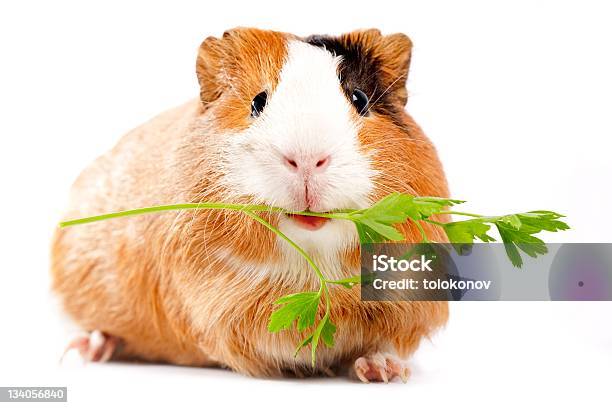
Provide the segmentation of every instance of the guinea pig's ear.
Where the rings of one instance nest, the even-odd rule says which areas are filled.
[[[381,57],[388,81],[397,85],[396,90],[404,94],[401,96],[402,104],[405,105],[407,100],[406,82],[408,75],[412,51],[412,42],[406,34],[399,33],[383,36],[381,40],[382,44],[380,48]]]
[[[223,93],[230,89],[233,94],[250,102],[253,96],[261,92],[263,87],[270,83],[276,83],[279,71],[284,61],[286,49],[285,45],[286,35],[276,32],[244,27],[238,27],[225,32],[221,38],[209,37],[200,45],[196,65],[196,71],[200,87],[200,97],[204,106],[218,99]]]
[[[407,101],[407,97],[406,82],[411,58],[412,46],[411,40],[405,35],[400,33],[388,35],[382,35],[378,29],[366,29],[352,32],[343,36],[344,42],[350,46],[354,44],[358,45],[365,62],[376,67],[376,75],[380,77],[385,93],[397,104],[404,106]]]
[[[223,58],[224,52],[222,42],[224,40],[213,37],[207,37],[200,46],[196,62],[196,72],[200,87],[200,96],[201,100],[204,105],[215,101],[221,95],[222,85],[219,80],[219,74],[222,70]]]
[[[406,85],[411,58],[412,48],[412,43],[407,35],[400,33],[382,36],[379,40],[376,53],[381,63],[381,71],[386,83],[398,104],[402,106],[406,105],[408,96]]]

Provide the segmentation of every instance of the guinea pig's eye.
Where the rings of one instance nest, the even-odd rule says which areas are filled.
[[[252,101],[251,104],[251,116],[253,117],[257,117],[262,113],[264,108],[265,108],[267,101],[267,93],[268,92],[264,91],[255,96]]]
[[[352,103],[357,110],[360,115],[365,116],[368,110],[369,99],[367,95],[361,90],[357,88],[355,88],[352,94]]]

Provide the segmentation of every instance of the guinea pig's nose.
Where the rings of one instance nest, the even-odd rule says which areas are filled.
[[[283,156],[284,163],[289,169],[295,172],[301,171],[304,172],[321,172],[325,170],[329,165],[330,159],[330,155],[320,155],[316,156],[303,157],[287,156]]]

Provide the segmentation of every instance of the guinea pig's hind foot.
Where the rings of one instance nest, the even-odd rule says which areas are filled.
[[[62,362],[67,353],[73,350],[78,350],[79,353],[84,362],[106,362],[110,359],[120,343],[120,338],[106,334],[98,330],[95,330],[91,332],[79,335],[71,341],[65,350],[60,360]]]
[[[404,361],[390,353],[376,352],[359,358],[355,361],[350,372],[351,376],[356,377],[364,383],[375,382],[383,382],[387,383],[396,378],[400,378],[405,384],[410,376],[410,370]]]

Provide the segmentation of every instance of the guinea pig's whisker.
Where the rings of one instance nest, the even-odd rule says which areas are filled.
[[[368,107],[364,113],[368,113],[372,106],[373,106],[385,95],[386,95],[393,86],[398,81],[403,78],[407,74],[402,74],[395,79],[378,97],[375,101],[368,105]],[[377,78],[381,75],[379,70],[375,72],[368,76],[363,82],[367,82],[373,78]],[[371,94],[367,96],[370,99],[372,99],[378,90],[378,83],[376,83],[375,87]]]
[[[391,138],[386,138],[382,140],[374,142],[369,143],[365,146],[367,147],[378,146],[388,146],[390,142],[394,142],[405,143],[407,139],[406,136],[401,137]],[[412,139],[408,139],[409,140],[415,144],[421,144],[425,145],[426,143],[423,141],[416,140]]]
[[[373,183],[379,186],[384,193],[392,193],[400,190],[404,190],[409,193],[413,194],[415,193],[413,188],[408,184],[400,181],[401,180],[396,179],[393,181],[399,181],[398,185],[399,184],[402,188],[394,188],[388,185],[377,180],[373,180]]]
[[[405,73],[400,75],[385,89],[372,104],[369,104],[367,110],[366,108],[366,113],[368,113],[373,106],[384,96],[388,93],[395,84],[401,79],[407,75]]]

